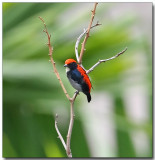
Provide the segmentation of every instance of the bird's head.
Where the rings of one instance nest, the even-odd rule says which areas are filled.
[[[67,59],[65,62],[64,68],[65,66],[66,68],[66,72],[71,71],[69,70],[73,70],[77,68],[77,62],[73,59]]]

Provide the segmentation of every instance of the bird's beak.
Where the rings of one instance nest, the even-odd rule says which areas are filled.
[[[64,67],[67,67],[67,64],[65,64]]]

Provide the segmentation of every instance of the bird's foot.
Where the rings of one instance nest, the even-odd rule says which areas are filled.
[[[74,92],[79,95],[79,91],[77,90]]]

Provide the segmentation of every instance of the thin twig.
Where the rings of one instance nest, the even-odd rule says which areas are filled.
[[[57,78],[58,78],[60,84],[67,98],[70,102],[71,106],[70,117],[70,122],[68,130],[67,139],[65,144],[65,142],[58,128],[57,124],[57,120],[55,118],[55,127],[59,137],[66,151],[68,157],[72,157],[72,155],[70,145],[71,141],[71,137],[74,121],[74,102],[78,94],[78,92],[77,90],[71,99],[67,92],[63,84],[58,71],[57,71],[55,63],[53,57],[52,58],[53,49],[50,42],[51,35],[49,35],[46,24],[45,23],[43,19],[44,18],[39,17],[42,22],[43,22],[44,26],[44,31],[46,34],[48,38],[48,44],[47,44],[49,48],[49,52],[50,60],[52,64],[54,69],[54,73],[55,73]],[[76,57],[78,62],[82,65],[81,63],[85,45],[87,40],[89,36],[90,29],[100,24],[97,23],[96,25],[92,26],[92,23],[95,15],[95,11],[96,9],[97,3],[95,3],[94,10],[92,11],[92,15],[90,23],[87,30],[82,33],[77,41],[76,45],[75,46]],[[86,35],[84,41],[83,41],[81,50],[80,54],[80,58],[79,59],[78,52],[78,47],[80,40],[85,33]],[[58,117],[56,114],[56,118]]]
[[[82,33],[77,40],[75,47],[75,52],[78,63],[79,62],[82,66],[81,61],[82,63],[82,58],[84,50],[85,44],[89,36],[89,34],[92,24],[95,14],[95,10],[96,10],[97,3],[95,3],[94,10],[92,11],[92,15],[90,23],[87,30]],[[74,97],[70,100],[71,106],[70,121],[67,137],[66,146],[66,152],[68,156],[68,157],[72,157],[71,148],[70,150],[70,145],[72,130],[74,122],[74,102],[78,94],[77,90],[73,96]],[[79,59],[78,52],[78,47],[80,40],[85,33],[86,33],[86,36],[82,44],[82,46],[80,54],[80,58]],[[99,25],[101,25],[97,23],[95,26]]]
[[[71,98],[70,98],[69,94],[68,94],[66,89],[65,88],[63,83],[61,79],[58,71],[57,70],[56,65],[52,56],[53,50],[53,48],[52,48],[50,40],[51,36],[48,32],[47,27],[42,17],[39,17],[39,19],[43,22],[44,26],[45,29],[43,30],[46,34],[48,38],[48,43],[47,44],[49,48],[49,54],[50,60],[53,66],[54,72],[57,78],[58,79],[61,86],[68,100],[70,101]]]
[[[94,8],[92,11],[92,14],[89,26],[88,25],[88,29],[86,35],[82,44],[81,52],[80,53],[79,64],[83,63],[82,62],[82,59],[85,48],[85,45],[87,40],[89,36],[89,34],[92,24],[95,14],[96,8],[98,3],[95,3]]]
[[[78,64],[79,62],[79,57],[78,52],[78,48],[81,38],[87,33],[88,29],[86,31],[85,28],[82,34],[80,34],[80,35],[77,39],[75,46],[75,53]],[[97,22],[94,26],[91,27],[91,29],[97,26],[102,25]]]
[[[57,125],[57,121],[58,115],[56,113],[55,123],[55,127],[58,134],[58,139],[59,137],[66,151],[66,145],[64,140],[59,130]]]
[[[48,44],[47,44],[49,48],[49,52],[50,60],[52,64],[54,69],[54,73],[55,73],[57,78],[58,78],[60,84],[67,98],[70,102],[71,107],[70,114],[70,120],[67,137],[66,142],[66,144],[58,128],[57,124],[57,120],[55,118],[55,127],[59,137],[66,151],[68,157],[72,157],[71,149],[70,146],[71,142],[71,138],[74,121],[74,102],[78,94],[78,92],[77,90],[71,99],[67,92],[63,84],[59,74],[56,68],[56,66],[54,60],[52,56],[53,52],[53,49],[51,45],[50,40],[51,36],[49,34],[45,23],[43,19],[44,18],[39,17],[40,19],[43,23],[45,28],[44,31],[46,34],[48,38]],[[77,60],[82,67],[82,59],[85,48],[85,45],[87,40],[89,36],[90,29],[98,25],[101,25],[97,23],[96,25],[92,26],[92,23],[95,15],[96,7],[98,3],[95,3],[94,8],[94,9],[92,12],[91,20],[87,30],[84,30],[84,31],[78,38],[76,42],[75,48],[75,52]],[[119,56],[124,53],[127,49],[126,47],[126,49],[114,56],[108,59],[102,60],[100,60],[93,66],[88,70],[87,69],[87,74],[88,74],[96,68],[100,63],[108,61],[118,57]],[[87,34],[86,35],[82,44],[82,46],[80,54],[80,58],[79,59],[78,52],[78,46],[81,39],[85,34]],[[57,118],[58,118],[57,114],[56,117]]]
[[[87,31],[87,30],[84,29],[84,32],[81,34],[80,35],[77,39],[75,46],[75,53],[77,61],[78,63],[79,61],[78,48],[81,38],[84,36]]]
[[[78,92],[75,93],[73,97],[74,98],[70,98],[70,97],[67,92],[65,88],[58,72],[56,68],[54,60],[52,56],[53,51],[50,41],[51,36],[49,34],[45,23],[43,19],[44,18],[39,17],[42,22],[43,22],[44,26],[45,29],[43,30],[46,34],[48,38],[48,44],[47,44],[49,48],[49,52],[50,60],[52,64],[54,69],[54,73],[56,74],[56,78],[57,77],[64,92],[67,98],[70,102],[71,106],[71,112],[70,123],[68,131],[67,140],[66,144],[67,143],[66,145],[65,142],[58,128],[57,124],[57,120],[55,120],[55,127],[59,137],[66,151],[68,157],[72,157],[72,155],[70,147],[71,137],[72,131],[74,120],[74,112],[73,108],[74,102],[78,93]],[[57,116],[56,117],[57,119]]]
[[[102,60],[100,60],[88,70],[85,72],[88,74],[94,70],[94,68],[96,68],[100,63],[108,61],[116,58],[122,54],[127,50],[127,46],[124,50],[118,53],[114,56],[110,58]]]

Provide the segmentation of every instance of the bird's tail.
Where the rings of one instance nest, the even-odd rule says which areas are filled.
[[[86,94],[88,102],[92,101],[91,100],[91,96],[90,93],[88,93]]]

